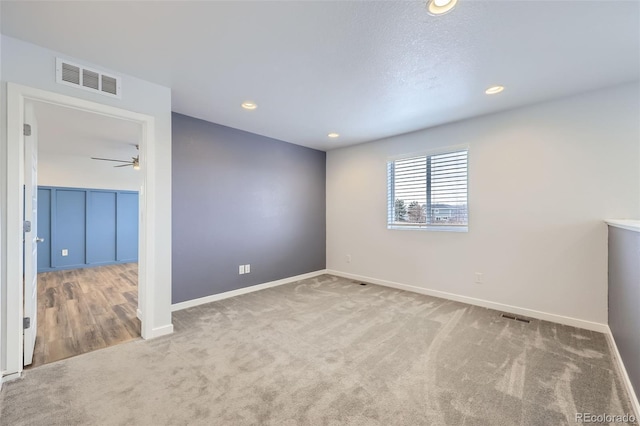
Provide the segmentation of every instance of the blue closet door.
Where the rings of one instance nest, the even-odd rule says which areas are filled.
[[[112,263],[116,261],[116,192],[98,191],[88,191],[87,218],[87,263],[94,264]]]
[[[86,263],[85,251],[86,223],[85,210],[86,212],[86,192],[81,190],[75,190],[57,189],[55,198],[54,215],[55,231],[52,261],[54,267],[81,266]],[[67,250],[68,255],[62,256],[63,250]]]
[[[133,193],[119,192],[117,198],[117,260],[121,262],[137,262],[138,258],[138,193]]]
[[[38,244],[37,249],[38,272],[52,268],[51,267],[51,189],[40,189],[39,187],[38,192],[37,228],[38,237],[44,238],[44,241]]]

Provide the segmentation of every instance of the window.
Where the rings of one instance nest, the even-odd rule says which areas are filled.
[[[468,152],[466,149],[452,152],[412,157],[388,162],[388,229],[410,228],[461,231],[467,231],[468,221]]]

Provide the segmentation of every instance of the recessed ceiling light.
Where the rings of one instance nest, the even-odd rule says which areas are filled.
[[[429,14],[434,15],[442,15],[447,13],[451,11],[457,4],[457,0],[428,0],[427,5],[427,9]]]
[[[490,95],[499,93],[503,91],[505,87],[498,85],[495,86],[489,87],[489,88],[485,90],[485,93]]]
[[[338,138],[340,135],[337,133],[333,132],[326,135],[330,138]]]
[[[247,110],[254,110],[257,108],[257,104],[251,101],[246,101],[241,104],[242,108],[246,109]]]

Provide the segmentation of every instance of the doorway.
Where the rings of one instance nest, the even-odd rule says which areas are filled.
[[[138,269],[139,191],[141,182],[138,148],[142,129],[138,123],[44,102],[28,101],[25,105],[25,117],[30,127],[30,135],[25,135],[25,216],[30,216],[32,245],[29,237],[25,239],[25,297],[25,317],[34,319],[34,327],[25,328],[24,366],[34,367],[140,338],[141,332],[140,321],[137,317],[138,305]],[[35,275],[31,270],[31,262],[37,265]],[[37,289],[37,296],[30,294]],[[30,251],[37,248],[35,255]]]
[[[139,308],[137,313],[141,323],[141,335],[143,339],[155,337],[172,332],[172,325],[166,325],[153,329],[155,285],[154,272],[157,267],[153,242],[148,240],[151,235],[157,234],[155,215],[156,196],[154,130],[156,120],[151,116],[77,98],[58,94],[7,82],[7,134],[8,138],[6,164],[7,170],[7,189],[6,276],[7,280],[6,297],[6,322],[3,327],[6,331],[5,362],[4,380],[10,380],[20,376],[23,369],[26,336],[25,305],[27,294],[23,293],[24,252],[23,238],[34,237],[26,234],[24,210],[25,166],[25,106],[28,102],[38,101],[76,109],[134,122],[141,126],[141,135],[139,145],[141,183],[139,199],[140,211],[138,297]]]
[[[38,273],[38,310],[37,333],[32,358],[29,366],[25,348],[25,368],[33,368],[53,362],[134,340],[140,338],[140,322],[136,314],[138,301],[137,294],[138,263],[119,263],[105,266],[96,266],[78,269]]]

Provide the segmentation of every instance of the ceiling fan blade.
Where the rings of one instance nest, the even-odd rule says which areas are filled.
[[[117,165],[113,167],[122,167],[133,166],[133,163],[128,163],[130,164]]]
[[[112,159],[102,158],[91,157],[91,159],[105,161],[119,162],[126,163],[131,163],[131,161],[121,160]]]

